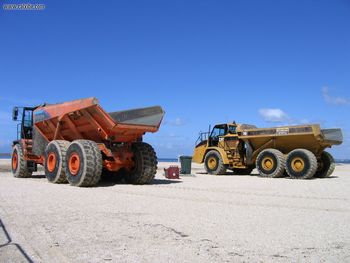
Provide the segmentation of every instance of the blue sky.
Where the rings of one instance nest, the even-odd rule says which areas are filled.
[[[255,124],[260,127],[315,122],[325,127],[339,127],[343,129],[344,143],[330,151],[338,158],[350,158],[350,126],[348,122],[350,109],[350,2],[346,0],[262,1],[245,0],[239,1],[159,1],[145,0],[102,1],[42,1],[38,0],[34,3],[44,3],[46,8],[42,11],[0,11],[1,48],[0,69],[0,152],[9,152],[11,141],[15,136],[16,125],[10,119],[13,105],[33,105],[45,102],[57,102],[92,96],[97,97],[104,108],[109,111],[162,104],[167,114],[159,132],[147,135],[145,139],[155,147],[159,157],[175,157],[180,154],[191,154],[199,131],[207,129],[209,124],[232,121]],[[1,4],[10,3],[22,3],[14,0],[0,0]]]

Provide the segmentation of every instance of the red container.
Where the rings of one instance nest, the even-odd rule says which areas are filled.
[[[168,179],[179,179],[179,167],[177,166],[170,166],[169,168],[165,169],[164,168],[165,176]]]

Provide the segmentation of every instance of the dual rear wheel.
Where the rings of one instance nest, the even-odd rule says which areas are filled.
[[[53,183],[64,183],[69,182],[70,185],[81,187],[87,187],[96,185],[100,180],[103,168],[102,161],[102,154],[96,142],[88,140],[76,140],[70,143],[70,142],[62,140],[54,140],[47,145],[45,155],[45,173],[48,180]],[[157,169],[157,158],[152,146],[146,143],[140,142],[132,144],[132,149],[134,153],[134,160],[135,166],[133,170],[124,174],[124,178],[127,182],[135,184],[145,184],[150,182],[155,176]],[[117,172],[108,172],[112,174]]]
[[[260,175],[264,177],[280,177],[284,176],[285,172],[293,179],[309,179],[313,177],[329,177],[334,170],[334,160],[332,156],[327,152],[323,152],[319,161],[318,162],[315,155],[311,151],[304,149],[296,149],[290,152],[286,157],[279,151],[275,149],[266,149],[261,152],[258,156],[256,160],[256,166],[258,170]]]
[[[265,149],[257,155],[256,163],[256,167],[258,170],[260,176],[276,178],[281,177],[288,176],[294,179],[309,179],[313,177],[325,178],[330,176],[334,172],[335,165],[333,157],[327,152],[322,152],[321,156],[318,161],[316,157],[311,151],[304,149],[295,149],[285,156],[282,152],[276,149]],[[206,155],[204,161],[205,168],[208,174],[219,175],[226,173],[227,167],[224,163],[219,152],[211,149]],[[248,168],[246,169],[233,169],[234,174],[250,174],[252,169]]]
[[[98,146],[95,142],[87,140],[76,140],[70,143],[70,142],[62,140],[55,140],[50,142],[46,148],[45,157],[45,174],[48,180],[53,183],[64,183],[69,182],[71,185],[84,187],[96,185],[100,179],[102,170],[102,155]]]

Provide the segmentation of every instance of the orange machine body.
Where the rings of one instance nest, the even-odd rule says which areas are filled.
[[[133,153],[131,147],[131,142],[141,141],[143,135],[147,132],[157,132],[160,126],[164,113],[160,106],[111,113],[107,113],[99,104],[97,99],[92,97],[58,104],[46,105],[37,107],[33,113],[33,123],[34,127],[47,142],[54,140],[62,140],[71,141],[81,139],[96,141],[103,154],[103,164],[106,170],[116,171],[122,168],[130,170],[134,166],[133,159]],[[36,156],[31,151],[31,147],[24,147],[26,159],[34,161],[43,165],[45,157],[44,155]],[[27,145],[36,144],[31,140],[22,140],[22,144]]]

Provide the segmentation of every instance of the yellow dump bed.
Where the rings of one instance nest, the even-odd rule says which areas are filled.
[[[272,148],[278,149],[283,153],[287,153],[295,149],[300,148],[307,149],[316,154],[318,154],[328,147],[341,144],[343,140],[341,129],[321,129],[319,124],[314,124],[310,125],[287,126],[267,128],[248,128],[242,125],[237,127],[238,137],[249,144],[253,151],[259,152],[259,149]]]

